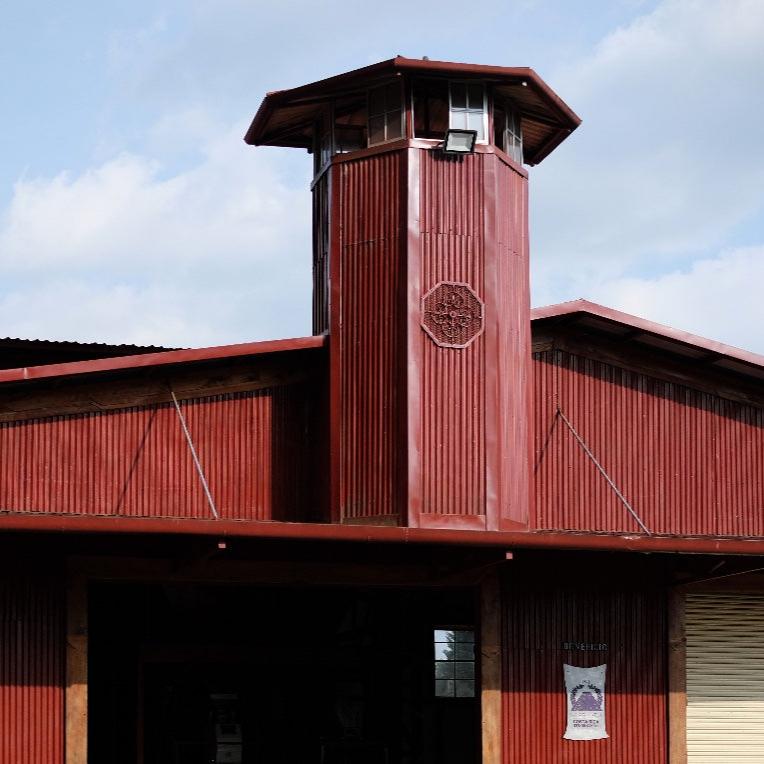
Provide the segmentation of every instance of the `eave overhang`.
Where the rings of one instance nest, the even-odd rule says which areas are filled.
[[[764,538],[663,536],[657,535],[579,533],[552,531],[489,531],[354,525],[176,518],[141,518],[118,516],[103,517],[2,512],[0,516],[0,531],[19,532],[152,535],[203,536],[219,539],[232,538],[250,538],[378,544],[414,544],[515,549],[547,549],[641,553],[764,556]]]
[[[525,142],[525,160],[530,165],[539,163],[574,130],[580,125],[581,120],[532,68],[524,67],[503,67],[398,57],[295,88],[268,93],[261,104],[245,136],[245,141],[251,145],[270,145],[303,148],[311,148],[310,136],[313,123],[320,113],[324,103],[333,97],[359,92],[394,76],[405,74],[413,74],[425,77],[447,77],[463,79],[480,79],[499,87],[516,103],[524,122],[533,128],[528,134],[531,138]]]
[[[728,345],[581,299],[533,309],[531,315],[534,333],[539,333],[545,328],[552,332],[561,329],[620,345],[625,348],[638,349],[644,353],[651,353],[657,358],[671,357],[695,368],[698,373],[724,373],[758,386],[764,381],[764,356]]]

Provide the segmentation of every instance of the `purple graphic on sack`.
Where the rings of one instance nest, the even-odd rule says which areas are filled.
[[[603,694],[598,688],[591,684],[578,684],[571,692],[571,709],[575,711],[602,711],[603,703]]]

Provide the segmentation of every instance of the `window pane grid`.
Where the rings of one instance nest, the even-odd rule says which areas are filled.
[[[402,92],[398,82],[376,88],[370,91],[369,96],[368,142],[370,146],[401,138],[403,134]]]
[[[434,688],[436,697],[470,698],[475,696],[475,656],[474,631],[466,629],[435,629],[433,633],[434,655]]]
[[[504,141],[503,149],[512,159],[521,164],[523,161],[523,148],[521,127],[519,118],[516,112],[507,105],[503,112],[504,122]]]
[[[476,130],[478,141],[485,141],[486,108],[485,101],[485,90],[483,84],[472,84],[453,82],[450,85],[449,122],[449,127],[455,129]]]

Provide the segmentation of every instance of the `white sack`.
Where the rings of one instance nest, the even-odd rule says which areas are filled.
[[[605,715],[605,695],[606,665],[588,668],[581,668],[564,664],[564,671],[567,705],[567,725],[564,738],[571,740],[591,740],[607,738]]]

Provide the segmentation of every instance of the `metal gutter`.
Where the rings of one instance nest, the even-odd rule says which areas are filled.
[[[75,515],[0,513],[0,531],[16,532],[25,531],[52,533],[139,534],[171,534],[175,535],[321,541],[444,545],[486,547],[505,547],[509,549],[557,549],[649,553],[713,554],[764,556],[764,538],[649,536],[560,532],[459,530],[360,525],[265,522],[166,518],[98,517]]]

